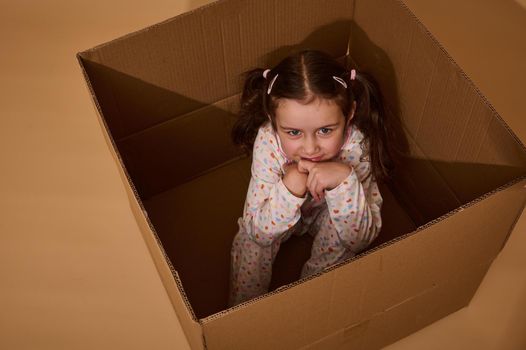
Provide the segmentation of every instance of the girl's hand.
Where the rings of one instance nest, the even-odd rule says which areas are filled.
[[[313,162],[305,160],[300,160],[298,163],[298,170],[301,172],[308,172],[308,176],[306,184],[307,188],[315,200],[321,200],[324,196],[324,190],[330,190],[338,186],[344,179],[348,177],[352,170],[350,166],[340,162],[331,161],[329,162]]]
[[[292,163],[285,166],[285,174],[282,181],[287,188],[294,196],[299,197],[304,197],[307,190],[307,184],[306,186],[308,175],[306,172],[300,172],[298,168],[298,163]]]

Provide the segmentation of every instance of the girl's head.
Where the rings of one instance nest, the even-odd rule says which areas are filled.
[[[385,163],[387,153],[382,150],[386,145],[382,121],[383,113],[378,92],[367,76],[361,73],[354,74],[328,55],[319,51],[307,50],[288,56],[270,70],[257,69],[247,72],[241,103],[240,116],[235,125],[232,134],[235,143],[244,146],[246,150],[251,151],[259,127],[269,119],[277,133],[284,151],[288,158],[297,161],[303,157],[315,161],[326,161],[338,156],[349,126],[353,123],[362,131],[371,148],[371,161],[373,165],[373,175],[380,177],[387,174]]]
[[[263,96],[263,110],[269,119],[280,140],[284,152],[288,158],[297,161],[303,158],[315,161],[327,161],[337,156],[344,141],[345,132],[354,113],[354,99],[346,81],[350,81],[347,70],[329,56],[319,51],[304,51],[288,57],[279,63],[274,69],[265,72],[268,87],[266,92]]]

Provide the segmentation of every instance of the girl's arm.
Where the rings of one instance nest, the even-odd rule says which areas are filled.
[[[256,242],[261,245],[267,246],[289,229],[299,220],[301,213],[300,208],[305,200],[292,194],[283,183],[283,174],[280,163],[280,155],[273,135],[267,127],[261,127],[258,133],[254,146],[252,165],[252,174],[246,198],[243,219],[243,225],[249,236]]]
[[[383,200],[378,189],[377,183],[373,180],[370,174],[370,163],[367,161],[360,163],[358,167],[351,167],[352,170],[348,177],[336,187],[331,190],[325,191],[328,208],[332,222],[339,235],[342,242],[347,248],[356,253],[360,252],[368,246],[377,236],[382,226],[381,213],[380,213]]]

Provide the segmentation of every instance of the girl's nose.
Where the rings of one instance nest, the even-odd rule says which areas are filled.
[[[303,145],[303,150],[305,154],[305,156],[312,156],[316,155],[319,151],[319,148],[315,138],[311,137],[307,137]]]

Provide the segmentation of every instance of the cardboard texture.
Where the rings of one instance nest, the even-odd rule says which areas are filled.
[[[128,191],[131,207],[192,348],[206,349],[308,349],[376,349],[395,341],[468,304],[523,209],[526,199],[526,150],[522,142],[437,41],[400,0],[332,1],[330,6],[319,0],[278,2],[223,0],[77,54],[99,114],[102,129]],[[249,68],[273,65],[295,48],[319,48],[338,58],[344,57],[376,77],[385,96],[388,112],[401,119],[410,151],[392,183],[382,185],[384,226],[379,238],[366,252],[317,276],[297,282],[302,263],[308,258],[312,241],[305,237],[292,238],[283,245],[276,259],[270,294],[226,310],[230,249],[250,177],[250,161],[229,142],[229,132],[235,118],[241,85],[240,74]]]

